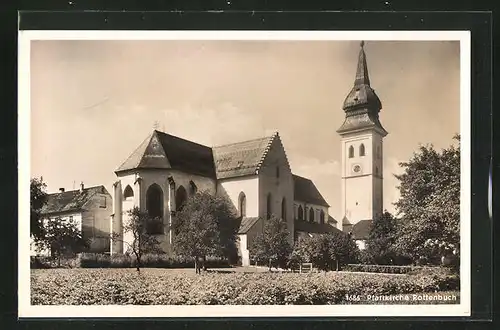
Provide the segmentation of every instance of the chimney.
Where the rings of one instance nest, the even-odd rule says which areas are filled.
[[[61,193],[65,192],[65,188],[59,188],[59,192]]]
[[[84,184],[82,181],[80,184],[80,192],[83,192],[84,188]]]

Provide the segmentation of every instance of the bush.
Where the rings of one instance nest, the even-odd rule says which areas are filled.
[[[346,295],[386,295],[440,292],[446,290],[458,290],[458,278],[441,270],[427,270],[413,274],[397,276],[390,276],[382,274],[361,274],[330,272],[301,274],[291,273],[237,273],[196,275],[194,271],[177,273],[158,269],[145,269],[141,274],[131,269],[56,269],[54,270],[36,270],[31,272],[31,303],[37,305],[53,305],[57,304],[74,305],[104,304],[165,305],[198,305],[202,304],[213,305],[233,304],[254,305],[283,305],[287,304],[308,305],[324,305],[348,303]]]
[[[116,254],[112,255],[89,253],[83,253],[78,256],[78,267],[85,268],[136,268],[136,261],[134,257],[123,254]],[[194,268],[194,261],[190,258],[186,258],[179,256],[170,256],[166,254],[144,254],[141,259],[141,268]],[[207,257],[206,264],[207,268],[219,268],[230,267],[229,262],[225,259],[214,257]]]
[[[79,264],[77,258],[72,258],[62,257],[58,259],[54,257],[42,256],[30,256],[30,269],[39,269],[62,268],[74,268],[79,267]]]

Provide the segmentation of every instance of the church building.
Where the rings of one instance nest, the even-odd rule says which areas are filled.
[[[154,130],[115,172],[119,180],[114,183],[114,211],[112,217],[112,231],[124,236],[122,240],[115,240],[111,246],[111,253],[126,253],[127,243],[133,239],[122,230],[128,216],[126,211],[136,206],[148,212],[150,216],[161,219],[161,223],[149,229],[158,238],[164,251],[168,251],[172,240],[172,232],[169,228],[176,211],[180,209],[189,197],[199,191],[226,197],[231,202],[239,222],[239,252],[244,266],[250,263],[249,247],[252,241],[263,229],[263,221],[274,215],[285,220],[290,233],[290,243],[293,243],[296,220],[300,223],[306,220],[301,214],[296,219],[297,211],[304,205],[310,225],[324,227],[328,214],[328,206],[312,181],[293,175],[280,137],[277,132],[270,136],[211,148],[162,132]],[[300,192],[295,191],[295,186],[304,186],[304,181],[308,182]]]
[[[364,249],[366,240],[370,231],[373,219],[381,215],[383,210],[383,139],[388,133],[383,127],[379,119],[379,113],[382,107],[381,102],[370,83],[364,45],[362,41],[359,54],[358,63],[354,85],[344,101],[343,108],[346,116],[343,123],[337,132],[341,137],[342,156],[341,183],[341,208],[343,217],[342,221],[343,231],[352,234],[360,249]]]
[[[277,132],[271,136],[214,147],[209,147],[159,131],[155,129],[124,162],[114,171],[118,179],[113,186],[113,214],[111,218],[111,230],[123,237],[111,243],[111,253],[124,253],[131,238],[123,230],[124,224],[129,221],[127,211],[136,206],[162,221],[147,230],[156,235],[164,251],[169,251],[172,243],[172,233],[169,228],[176,211],[182,208],[187,199],[198,191],[204,191],[227,198],[238,217],[239,254],[243,265],[249,265],[251,258],[248,249],[254,239],[263,229],[264,221],[274,215],[285,220],[290,234],[290,244],[301,234],[313,234],[337,231],[337,221],[329,215],[329,205],[310,179],[293,174],[281,138]],[[342,230],[353,235],[361,249],[374,217],[382,214],[383,138],[388,134],[380,123],[378,114],[382,106],[379,99],[370,85],[365,53],[362,42],[354,85],[344,102],[345,121],[337,132],[341,135],[342,155],[341,194]]]

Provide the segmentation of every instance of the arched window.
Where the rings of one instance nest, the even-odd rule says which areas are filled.
[[[270,219],[272,214],[272,197],[270,192],[267,196],[267,201],[266,205],[267,207],[266,212],[267,210],[267,219]]]
[[[123,195],[123,199],[125,200],[129,200],[133,199],[134,195],[133,189],[129,186],[131,185],[127,185],[125,188]]]
[[[351,145],[349,148],[349,158],[353,158],[354,156],[354,147]]]
[[[299,205],[298,210],[298,218],[299,220],[303,220],[304,218],[304,214],[303,209],[301,205]]]
[[[280,176],[280,168],[278,165],[276,168],[276,177],[279,178]]]
[[[286,205],[286,199],[284,198],[282,199],[281,208],[281,215],[282,219],[286,221],[287,220]]]
[[[242,191],[239,196],[238,209],[239,216],[244,217],[246,216],[246,197],[244,193]]]
[[[314,209],[311,207],[309,210],[309,220],[310,222],[314,222]]]
[[[187,194],[185,189],[181,184],[177,190],[175,196],[176,207],[176,211],[180,211],[184,205],[187,199]]]
[[[153,220],[148,224],[147,229],[148,233],[153,234],[161,234],[163,231],[163,192],[160,186],[156,184],[152,184],[147,190],[146,195],[146,207],[149,217]]]
[[[325,214],[323,210],[321,210],[320,215],[320,224],[324,224],[325,222]]]
[[[197,188],[196,184],[192,181],[190,181],[189,184],[189,188],[190,196],[192,196],[196,194],[198,189]]]
[[[360,156],[365,156],[365,148],[364,144],[361,144],[359,148],[359,152]]]

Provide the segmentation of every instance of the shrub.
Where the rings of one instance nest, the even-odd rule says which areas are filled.
[[[78,261],[78,267],[85,268],[136,268],[136,259],[128,255],[122,254],[116,254],[112,255],[89,253],[82,253],[77,257]],[[187,258],[180,256],[170,256],[166,254],[144,254],[141,259],[142,268],[194,268],[194,262],[191,258]],[[219,268],[230,267],[228,261],[222,258],[214,257],[207,257],[206,264],[207,268]]]

